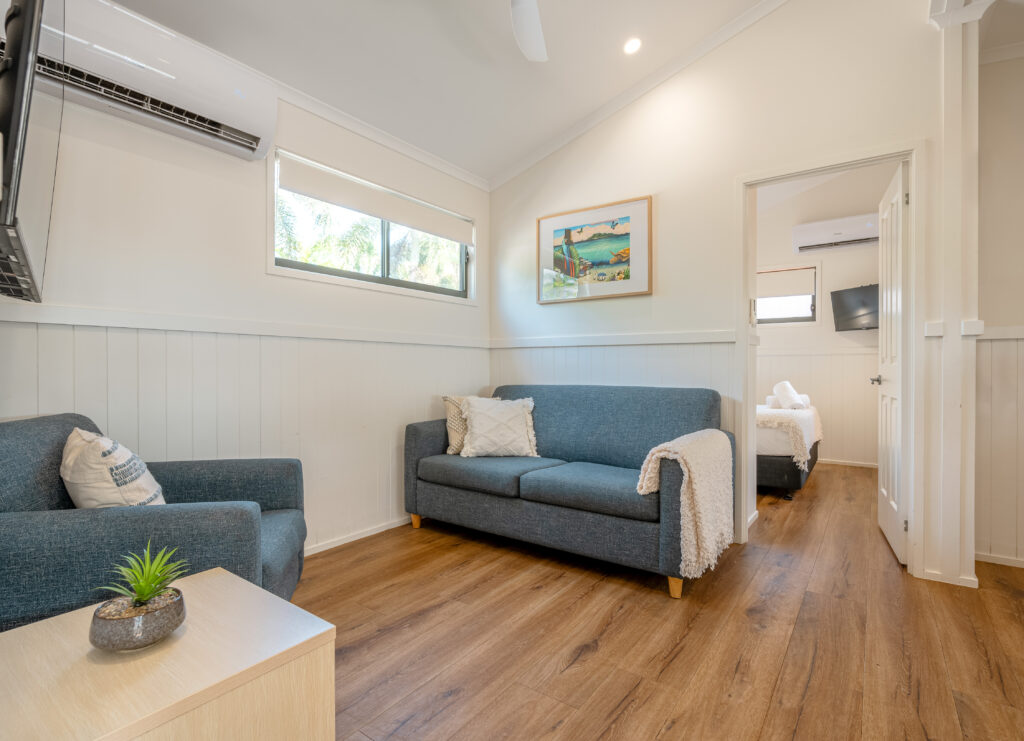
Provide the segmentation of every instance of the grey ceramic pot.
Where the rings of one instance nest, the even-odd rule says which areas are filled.
[[[186,615],[184,600],[179,589],[170,588],[175,598],[159,609],[133,617],[101,617],[99,612],[106,603],[101,604],[94,613],[90,629],[89,639],[94,647],[109,650],[132,650],[151,645],[165,638],[183,623]]]

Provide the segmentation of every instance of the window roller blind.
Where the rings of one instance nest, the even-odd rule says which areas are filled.
[[[388,189],[372,185],[288,155],[278,151],[278,184],[280,188],[343,207],[467,245],[473,244],[473,225],[471,221],[449,212],[406,197]]]
[[[815,294],[815,268],[808,268],[761,273],[757,274],[757,297],[761,298]]]

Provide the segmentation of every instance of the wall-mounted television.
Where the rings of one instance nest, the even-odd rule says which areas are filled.
[[[835,291],[831,293],[834,322],[836,331],[843,331],[877,329],[879,325],[879,287],[877,283],[863,286]]]

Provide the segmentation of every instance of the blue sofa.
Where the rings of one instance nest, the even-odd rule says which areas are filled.
[[[287,600],[291,597],[302,570],[305,526],[301,464],[298,460],[266,459],[147,463],[162,488],[167,505],[76,510],[59,474],[65,440],[74,427],[100,432],[90,419],[76,414],[64,414],[0,423],[0,631],[101,601],[106,596],[92,588],[111,582],[110,566],[128,552],[140,552],[151,539],[153,547],[178,547],[176,556],[187,560],[192,573],[220,566]]]
[[[650,448],[699,429],[720,428],[720,394],[710,389],[558,385],[513,385],[496,388],[493,396],[504,399],[534,398],[534,428],[540,457],[470,458],[446,454],[447,434],[445,419],[407,425],[405,443],[405,505],[417,528],[423,516],[665,575],[673,598],[681,592],[679,494],[683,473],[678,463],[666,461],[661,467],[660,493],[641,496],[636,492],[640,467]]]

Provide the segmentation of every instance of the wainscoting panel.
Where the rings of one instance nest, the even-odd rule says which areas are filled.
[[[303,460],[309,551],[319,550],[386,527],[404,518],[402,463],[405,424],[443,417],[441,393],[474,394],[487,391],[489,360],[487,349],[137,329],[0,322],[0,419],[73,411],[89,416],[103,430],[151,461],[246,457],[296,457]]]
[[[977,341],[977,404],[975,482],[975,547],[978,559],[1020,566],[1024,566],[1024,339],[981,340]]]
[[[670,386],[714,388],[722,395],[722,420],[724,429],[735,432],[738,394],[732,389],[735,343],[718,343],[516,348],[491,350],[491,386],[522,383]]]
[[[776,383],[788,379],[800,393],[808,394],[822,417],[824,439],[819,447],[819,460],[877,466],[878,414],[877,386],[870,384],[869,379],[878,373],[877,350],[838,353],[816,352],[795,353],[765,348],[758,353],[757,388],[758,403],[763,403]]]

